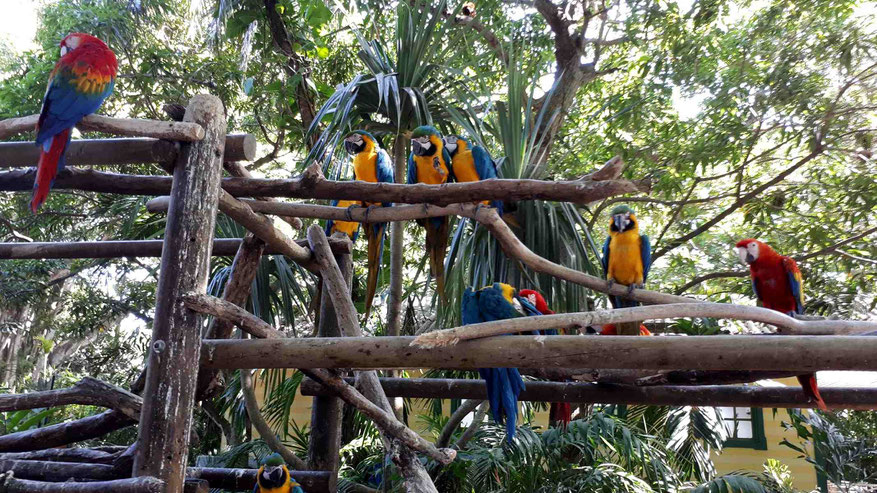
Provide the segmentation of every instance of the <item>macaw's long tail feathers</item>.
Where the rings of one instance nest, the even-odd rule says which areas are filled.
[[[368,241],[368,259],[367,290],[365,302],[365,316],[368,318],[372,304],[376,291],[378,278],[380,273],[384,239],[386,230],[386,224],[383,223],[372,226],[367,224],[366,230]]]
[[[818,408],[823,411],[828,411],[827,405],[826,405],[819,392],[815,374],[811,373],[810,374],[798,375],[797,378],[804,392],[808,399],[816,403]]]
[[[71,129],[65,129],[44,144],[40,154],[32,198],[30,206],[33,213],[36,214],[41,205],[45,202],[55,178],[64,165],[63,156],[70,139],[71,133]]]
[[[444,297],[444,262],[448,243],[449,233],[449,222],[446,217],[429,219],[425,224],[426,236],[426,245],[430,258],[430,267],[431,273],[436,280],[437,289],[440,299]]]
[[[554,423],[561,423],[565,428],[571,420],[572,409],[570,402],[554,402],[550,404],[549,416],[549,420]]]
[[[524,388],[524,383],[519,372],[516,368],[487,368],[478,370],[481,376],[486,382],[488,398],[492,417],[496,423],[506,423],[507,438],[510,442],[514,437],[516,426],[518,396]]]

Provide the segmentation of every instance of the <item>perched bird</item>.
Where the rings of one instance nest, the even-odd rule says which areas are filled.
[[[359,233],[360,223],[353,221],[335,221],[331,219],[327,221],[325,232],[327,236],[332,236],[334,233],[341,232],[347,235],[353,243],[355,242]],[[348,208],[353,207],[361,207],[361,202],[353,200],[336,200],[331,201],[331,205],[337,207],[344,207]]]
[[[299,483],[294,480],[291,476],[283,458],[279,454],[275,453],[265,458],[258,472],[256,485],[254,486],[253,493],[305,493]]]
[[[572,408],[570,402],[551,402],[549,409],[549,418],[550,422],[561,423],[565,426],[571,421]],[[537,291],[529,289],[519,290],[518,295],[526,299],[543,315],[550,315],[556,313],[549,309],[547,302],[542,294]],[[545,332],[548,335],[557,335],[558,331],[554,330],[550,330]]]
[[[630,286],[627,292],[632,293],[635,287],[643,288],[647,278],[651,262],[651,248],[648,236],[639,234],[639,223],[633,210],[626,205],[618,205],[611,212],[611,220],[609,230],[609,235],[604,242],[602,264],[605,276],[610,286],[616,282]],[[620,297],[610,296],[610,302],[614,308],[621,308],[639,306],[638,302]]]
[[[791,316],[803,313],[803,280],[802,275],[796,263],[792,258],[780,255],[768,245],[755,239],[749,238],[738,242],[736,246],[741,262],[749,265],[753,289],[757,298],[765,308],[775,310]],[[822,411],[828,409],[820,395],[815,374],[811,373],[796,376],[809,400],[813,400]]]
[[[606,324],[602,326],[601,335],[617,335],[617,330],[615,324]],[[652,334],[646,327],[646,326],[641,324],[639,327],[639,335],[644,336],[651,336]]]
[[[412,151],[408,160],[407,183],[444,184],[454,179],[451,157],[438,130],[430,126],[420,126],[412,132]],[[437,285],[437,291],[441,297],[444,292],[444,260],[447,248],[449,232],[449,222],[447,217],[436,217],[417,222],[424,226],[426,231],[426,248],[429,254],[431,274],[435,277]]]
[[[515,290],[512,286],[502,283],[496,283],[475,291],[468,286],[463,294],[461,305],[462,322],[464,325],[542,314],[527,300],[515,295]],[[515,434],[517,414],[517,399],[524,386],[523,380],[517,368],[481,368],[478,373],[485,381],[492,416],[497,423],[506,423],[507,438],[510,442]]]
[[[374,183],[395,183],[395,178],[393,165],[388,154],[381,148],[373,135],[365,131],[357,130],[346,137],[344,142],[345,148],[353,158],[354,176],[356,180]],[[368,225],[364,228],[368,242],[368,260],[367,291],[365,303],[365,313],[368,318],[377,286],[377,282],[382,260],[383,244],[388,223],[374,223]],[[391,207],[391,203],[367,203],[366,207],[370,210],[375,206]]]
[[[41,146],[41,150],[30,208],[35,213],[46,199],[55,178],[65,165],[65,152],[70,140],[72,128],[84,117],[96,111],[113,90],[118,66],[115,54],[103,41],[91,35],[82,33],[71,33],[60,42],[60,58],[51,74],[36,128],[36,145]]]
[[[482,146],[474,145],[467,139],[453,135],[443,137],[444,145],[451,158],[455,182],[475,182],[498,177],[496,167],[488,152]],[[503,210],[503,201],[495,200],[493,201],[482,201],[483,204],[494,206],[502,216]]]

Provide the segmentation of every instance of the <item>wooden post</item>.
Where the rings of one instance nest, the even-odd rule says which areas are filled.
[[[193,363],[199,359],[201,316],[183,306],[178,299],[182,293],[205,292],[217,209],[226,124],[223,106],[218,98],[208,95],[198,95],[192,98],[184,121],[197,123],[206,129],[204,140],[183,145],[175,166],[158,286],[153,335],[148,358],[143,404],[138,437],[139,445],[134,462],[134,476],[153,476],[165,482],[167,493],[180,493],[183,489],[198,367]]]
[[[340,398],[332,396],[320,396],[314,398],[312,406],[311,428],[308,455],[308,464],[310,469],[331,471],[336,475],[340,466],[340,453],[342,425],[343,402]],[[327,289],[323,289],[321,295],[318,337],[341,337],[342,333],[338,323],[335,308]],[[340,255],[334,255],[349,290],[352,284],[352,259],[350,254]]]

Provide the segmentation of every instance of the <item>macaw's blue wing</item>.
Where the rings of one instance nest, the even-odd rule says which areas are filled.
[[[414,160],[414,153],[409,154],[407,169],[407,184],[414,184],[418,183],[417,166]]]
[[[604,277],[608,279],[609,262],[610,254],[610,247],[611,237],[607,237],[602,247],[602,255],[601,262],[603,270]]]
[[[646,235],[640,235],[641,243],[641,257],[643,269],[643,283],[646,282],[651,264],[651,247],[649,237]]]
[[[791,258],[785,257],[783,260],[783,266],[786,272],[791,291],[796,303],[796,309],[795,313],[799,314],[803,314],[803,280],[802,275],[795,261]]]
[[[510,442],[514,438],[517,416],[517,401],[520,393],[524,387],[524,383],[518,370],[514,368],[481,368],[478,373],[486,383],[488,398],[493,419],[498,423],[505,423],[507,432],[507,438]],[[499,287],[489,287],[473,293],[470,287],[464,292],[461,307],[462,322],[468,324],[512,318],[520,315],[503,295]]]
[[[498,177],[495,165],[492,159],[485,149],[479,146],[474,146],[472,149],[472,155],[475,169],[481,181]],[[490,203],[502,216],[504,208],[502,200],[494,200]]]
[[[520,304],[526,316],[539,316],[543,315],[528,299],[524,297],[519,296],[515,298]],[[557,330],[555,329],[544,330],[544,335],[557,335]],[[537,331],[524,332],[525,335],[543,335],[542,331]]]
[[[50,80],[45,96],[38,123],[39,129],[35,140],[37,145],[42,145],[63,130],[71,128],[85,116],[94,113],[108,96],[113,92],[114,80],[106,84],[101,91],[79,91],[80,78],[68,66],[60,66]]]
[[[251,493],[260,493],[260,488],[257,481],[257,483],[254,485],[253,492]]]
[[[393,163],[385,150],[381,149],[377,152],[376,165],[376,173],[377,181],[381,183],[395,183],[395,175]],[[385,202],[381,204],[385,207],[390,207],[392,203]]]
[[[299,483],[294,480],[294,479],[290,478],[290,487],[291,485],[290,493],[304,493],[304,491],[301,487]]]

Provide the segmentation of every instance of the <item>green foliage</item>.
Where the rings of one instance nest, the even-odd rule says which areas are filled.
[[[728,474],[716,478],[691,490],[692,493],[767,493],[768,490],[755,478],[742,474]]]

